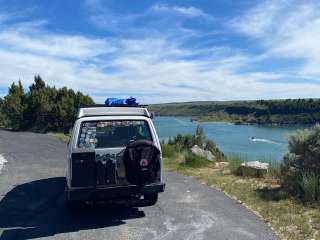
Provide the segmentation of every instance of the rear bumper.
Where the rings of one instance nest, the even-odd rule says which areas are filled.
[[[67,189],[68,200],[80,200],[84,201],[107,200],[119,199],[128,198],[134,195],[152,194],[155,193],[163,192],[165,188],[165,183],[155,183],[147,185],[139,186],[135,185],[123,186],[112,187],[100,188],[96,188],[74,189]]]

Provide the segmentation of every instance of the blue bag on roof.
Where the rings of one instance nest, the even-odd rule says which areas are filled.
[[[126,98],[126,103],[129,105],[136,105],[139,103],[136,103],[136,99],[132,97],[131,97],[127,99]]]
[[[135,98],[131,97],[126,99],[112,98],[107,98],[105,102],[106,105],[109,106],[138,106],[138,103],[137,103]]]

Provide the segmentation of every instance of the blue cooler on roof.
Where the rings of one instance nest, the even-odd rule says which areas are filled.
[[[135,98],[131,97],[126,99],[112,98],[107,98],[105,102],[106,105],[111,107],[112,106],[116,107],[117,106],[138,106],[138,103],[137,103]]]

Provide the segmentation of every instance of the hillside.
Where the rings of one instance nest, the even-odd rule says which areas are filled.
[[[159,104],[149,105],[150,110],[155,112],[156,115],[165,116],[187,116],[199,121],[228,121],[240,124],[312,124],[320,122],[320,99],[287,99],[285,100],[267,100],[245,101],[215,101],[193,102]]]

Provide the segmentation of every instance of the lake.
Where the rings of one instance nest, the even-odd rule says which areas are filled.
[[[198,124],[200,124],[204,129],[207,137],[215,142],[219,148],[221,150],[227,155],[240,155],[244,160],[277,161],[281,160],[288,149],[288,145],[287,142],[288,136],[298,129],[304,127],[276,126],[241,125],[235,125],[231,123],[221,122],[209,122],[199,123],[190,121],[190,118],[182,117],[157,117],[153,120],[160,140],[167,140],[171,137],[175,136],[179,133],[184,134],[189,133],[193,134],[195,131]]]

